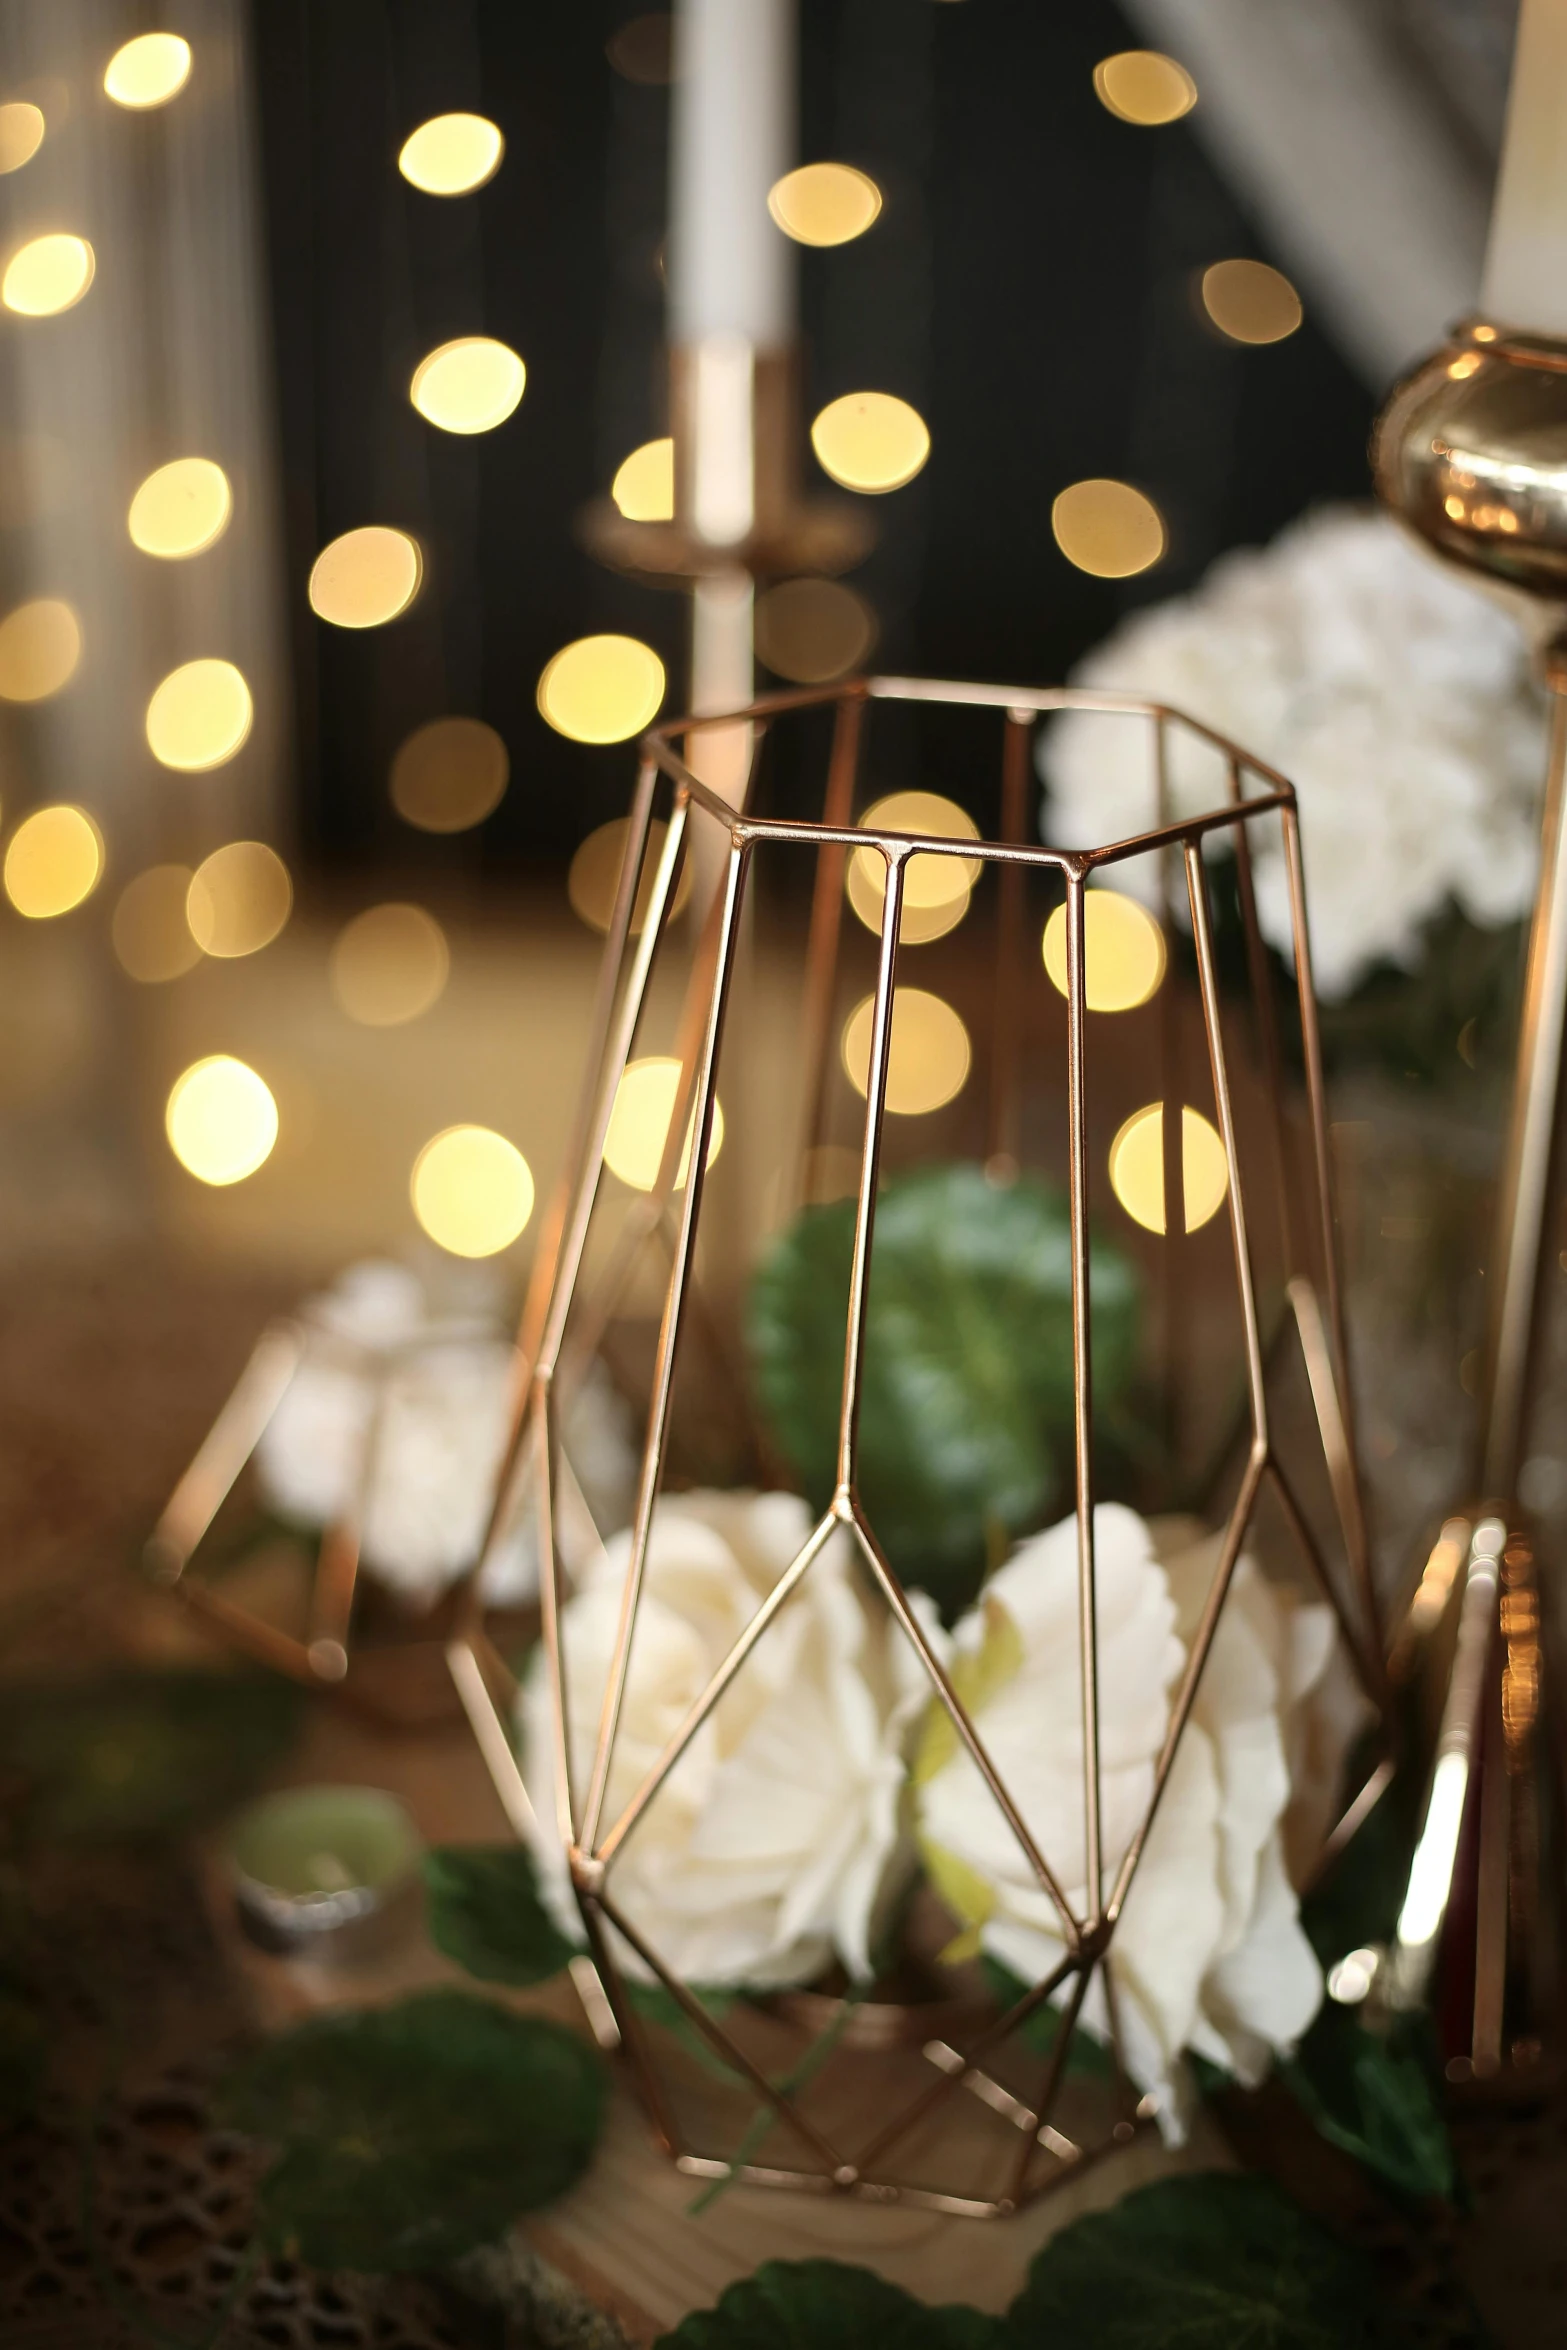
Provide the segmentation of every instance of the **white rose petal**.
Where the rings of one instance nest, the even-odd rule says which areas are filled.
[[[362,1572],[416,1605],[427,1606],[475,1563],[487,1528],[491,1495],[512,1422],[517,1372],[516,1351],[496,1325],[498,1301],[485,1285],[469,1280],[448,1299],[433,1300],[416,1274],[401,1266],[371,1262],[349,1268],[332,1290],[305,1308],[306,1348],[301,1364],[256,1449],[256,1471],[263,1497],[282,1517],[314,1529],[359,1514]],[[563,1408],[562,1444],[587,1502],[601,1525],[622,1523],[629,1507],[635,1464],[628,1411],[597,1364]],[[486,1594],[500,1605],[527,1601],[538,1589],[534,1517],[525,1509],[491,1560]]]
[[[689,1984],[767,1987],[810,1980],[836,1956],[857,1980],[869,1975],[874,1924],[904,1852],[898,1812],[908,1734],[930,1687],[881,1607],[855,1584],[847,1536],[835,1531],[630,1833],[611,1866],[606,1892],[665,1965]],[[662,1498],[655,1511],[603,1821],[606,1830],[624,1808],[812,1528],[805,1504],[793,1495],[697,1494]],[[561,1614],[561,1635],[573,1777],[580,1800],[588,1784],[632,1544],[629,1533],[613,1537]],[[556,1836],[551,1700],[544,1658],[536,1655],[519,1702],[524,1772],[540,1823],[537,1848],[544,1893],[561,1928],[582,1938],[564,1855]],[[634,1952],[621,1950],[628,1972],[647,1974]]]
[[[1325,999],[1346,996],[1380,959],[1413,968],[1428,924],[1451,901],[1478,925],[1498,926],[1522,916],[1533,898],[1545,725],[1543,699],[1531,682],[1524,639],[1509,614],[1419,550],[1391,519],[1371,509],[1328,508],[1291,525],[1269,549],[1225,556],[1192,595],[1135,614],[1077,668],[1074,684],[1141,692],[1202,720],[1290,778],[1299,793],[1315,979]],[[1126,839],[1156,821],[1152,734],[1143,722],[1069,712],[1041,738],[1041,771],[1048,788],[1046,836],[1064,846]],[[1227,782],[1219,756],[1175,728],[1168,737],[1174,814],[1222,804]],[[1283,953],[1291,948],[1287,876],[1275,826],[1256,826],[1253,838],[1259,915],[1266,937]],[[1106,873],[1109,884],[1151,897],[1158,877],[1142,859]]]
[[[1328,1610],[1269,1585],[1244,1555],[1237,1565],[1193,1705],[1114,1935],[1109,1962],[1124,2053],[1132,2078],[1159,2098],[1161,2125],[1179,2136],[1178,2058],[1187,2047],[1249,2080],[1309,2025],[1323,1994],[1320,1969],[1301,1928],[1283,1852],[1298,1762],[1306,1811],[1326,1827],[1324,1789],[1336,1791],[1348,1741],[1365,1716],[1365,1702],[1336,1681],[1334,1628]],[[953,1673],[993,1762],[1074,1911],[1087,1914],[1075,1519],[1023,1543],[952,1636]],[[1221,1542],[1176,1519],[1149,1525],[1116,1504],[1095,1511],[1103,1851],[1108,1885],[1145,1817],[1176,1688],[1219,1564]],[[935,1883],[982,1945],[1024,1982],[1043,1980],[1067,1950],[1061,1922],[967,1755],[928,1729],[916,1775],[917,1832]],[[1086,2028],[1107,2037],[1110,2017],[1097,1978],[1081,2009]]]

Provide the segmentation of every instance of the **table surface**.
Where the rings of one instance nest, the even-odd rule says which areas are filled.
[[[454,2350],[505,2342],[644,2343],[767,2258],[835,2257],[871,2265],[922,2297],[1004,2307],[1051,2229],[1174,2167],[1252,2161],[1369,2248],[1426,2314],[1422,2338],[1439,2345],[1460,2275],[1502,2344],[1555,2339],[1567,2297],[1560,2217],[1567,2188],[1567,2103],[1454,2119],[1472,2206],[1461,2220],[1409,2219],[1367,2194],[1355,2169],[1293,2123],[1287,2100],[1230,2100],[1179,2156],[1144,2138],[1011,2222],[983,2222],[735,2187],[694,2213],[692,2184],[661,2159],[623,2082],[595,2168],[575,2192],[451,2283],[306,2276],[281,2262],[249,2266],[247,2213],[257,2156],[213,2124],[206,2099],[216,2072],[247,2036],[325,2006],[364,2004],[457,1976],[412,1919],[357,1965],[265,1958],[242,1939],[210,1848],[154,1856],[48,1854],[32,1866],[28,1891],[45,1946],[58,1948],[60,1996],[52,2021],[71,2097],[0,2145],[0,2338],[22,2350],[214,2341],[212,2312],[233,2301],[223,2343],[317,2350],[327,2340],[387,2350]],[[145,1587],[127,1564],[279,1293],[216,1268],[144,1258],[14,1272],[0,1326],[0,1646],[6,1678],[38,1678],[114,1662],[220,1661],[191,1617]],[[502,1841],[506,1827],[478,1755],[458,1719],[414,1739],[388,1733],[338,1703],[315,1701],[280,1779],[383,1785],[403,1797],[429,1841]],[[531,2002],[571,2014],[571,1993],[559,1983]]]

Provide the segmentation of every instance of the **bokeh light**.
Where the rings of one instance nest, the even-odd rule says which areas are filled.
[[[606,43],[606,54],[613,69],[631,82],[650,87],[667,86],[673,75],[673,20],[667,10],[640,15],[619,26]]]
[[[1075,567],[1094,576],[1110,578],[1130,577],[1154,566],[1165,551],[1166,537],[1162,519],[1151,499],[1128,483],[1108,478],[1091,478],[1074,483],[1058,494],[1052,506],[1052,529],[1062,553]]]
[[[959,1014],[940,997],[919,988],[901,987],[895,991],[885,1102],[888,1112],[906,1116],[926,1115],[948,1104],[963,1089],[971,1067],[971,1050],[967,1030]],[[857,1092],[867,1096],[875,998],[867,996],[852,1011],[842,1032],[842,1063]]]
[[[526,366],[520,355],[502,342],[485,336],[466,336],[447,342],[429,353],[420,363],[411,380],[409,397],[416,410],[436,427],[455,434],[474,435],[493,430],[510,417],[520,403],[526,384]]]
[[[488,118],[460,111],[431,118],[419,126],[402,145],[397,165],[404,178],[425,194],[448,197],[469,193],[485,184],[495,174],[504,156],[504,140],[498,126]]]
[[[163,679],[150,700],[146,720],[147,741],[155,757],[164,765],[183,772],[203,772],[219,766],[237,754],[248,737],[253,721],[253,703],[243,672],[225,659],[203,658],[182,665]]]
[[[910,945],[930,942],[955,928],[967,912],[971,891],[982,870],[978,859],[914,856],[906,867],[899,943]],[[873,804],[858,821],[863,828],[962,840],[978,840],[977,826],[963,809],[942,795],[913,791],[892,794]],[[857,849],[848,861],[845,885],[850,904],[865,927],[879,937],[882,926],[887,869],[879,850]]]
[[[389,778],[390,798],[398,814],[415,828],[434,833],[455,833],[479,823],[499,804],[511,774],[506,746],[499,734],[483,721],[462,715],[428,721],[405,738],[394,757]]]
[[[92,283],[95,267],[93,248],[84,238],[64,232],[41,235],[22,246],[10,260],[0,281],[0,302],[17,314],[37,317],[54,315],[69,309],[84,296]]]
[[[6,850],[3,872],[5,893],[17,912],[30,919],[50,919],[67,913],[90,897],[104,869],[103,839],[94,821],[82,808],[69,804],[56,804],[35,811],[18,826]]]
[[[1200,295],[1210,320],[1228,339],[1248,345],[1265,345],[1284,340],[1298,329],[1304,317],[1300,296],[1288,278],[1270,265],[1251,259],[1233,259],[1217,262],[1203,272]]]
[[[171,981],[196,966],[202,953],[190,930],[187,914],[187,899],[192,876],[190,869],[177,863],[151,866],[133,879],[119,896],[111,920],[111,937],[116,956],[128,976],[144,985]]]
[[[859,237],[873,225],[882,208],[882,195],[875,181],[854,167],[834,162],[820,162],[799,167],[780,178],[768,193],[768,208],[777,226],[798,243],[816,247],[835,247]]]
[[[446,986],[450,967],[448,943],[441,925],[421,906],[393,901],[370,908],[349,921],[334,940],[329,962],[330,987],[341,1009],[353,1020],[373,1028],[402,1025],[418,1017],[436,1002]]]
[[[651,1055],[628,1064],[619,1081],[604,1146],[604,1162],[619,1179],[633,1189],[650,1193],[657,1183],[679,1089],[682,1065],[677,1058]],[[719,1156],[725,1132],[722,1103],[715,1095],[706,1166],[710,1169]],[[694,1107],[675,1178],[675,1188],[684,1188],[690,1168]]]
[[[242,840],[226,844],[204,859],[192,877],[187,895],[187,920],[193,937],[203,953],[221,959],[238,959],[259,951],[279,935],[289,919],[294,895],[286,864],[271,847],[258,841]]]
[[[798,578],[768,588],[757,599],[753,616],[757,655],[772,672],[794,683],[808,684],[827,683],[861,668],[875,643],[875,617],[861,596],[841,582],[824,578]]]
[[[641,522],[662,522],[674,519],[674,441],[668,436],[642,444],[627,456],[616,471],[611,488],[612,501],[625,519]]]
[[[598,827],[584,839],[573,856],[568,876],[568,897],[574,911],[590,929],[607,934],[612,918],[630,827],[628,819],[619,818]],[[636,936],[643,928],[667,829],[662,820],[653,819],[633,907],[631,931]],[[682,860],[667,918],[673,920],[685,907],[692,888],[692,862],[689,852]]]
[[[136,490],[128,514],[129,536],[140,551],[160,559],[179,560],[203,552],[221,537],[232,515],[232,493],[226,473],[216,462],[200,456],[175,459],[152,472]]]
[[[44,114],[37,106],[29,102],[13,101],[0,106],[0,177],[23,167],[37,152],[44,139],[46,126]]]
[[[353,529],[330,542],[317,557],[310,574],[307,593],[312,608],[322,620],[346,629],[365,629],[386,624],[401,615],[413,602],[422,578],[422,559],[418,544],[407,534],[389,526],[369,525]]]
[[[82,646],[80,626],[73,608],[61,598],[38,598],[17,607],[0,624],[0,699],[15,702],[34,702],[60,691],[71,679],[79,664]]]
[[[824,471],[841,486],[868,494],[884,494],[905,485],[922,470],[930,451],[930,433],[918,411],[902,399],[879,391],[845,394],[822,409],[811,426],[811,444]]]
[[[157,107],[171,100],[184,86],[190,74],[192,55],[189,43],[177,34],[155,31],[131,39],[113,54],[103,76],[103,88],[112,101],[123,107],[140,110]]]
[[[231,1185],[255,1173],[266,1162],[276,1142],[279,1122],[276,1102],[264,1080],[247,1063],[225,1053],[204,1058],[186,1069],[171,1088],[165,1111],[166,1134],[176,1159],[198,1180],[216,1187]]]
[[[535,1195],[533,1176],[524,1155],[503,1136],[481,1125],[464,1124],[445,1129],[423,1146],[413,1168],[410,1189],[415,1215],[426,1234],[448,1252],[467,1258],[480,1258],[499,1253],[519,1237],[531,1217]]]
[[[637,735],[652,722],[662,704],[666,682],[664,666],[652,649],[638,640],[617,634],[600,634],[574,641],[554,656],[540,678],[537,699],[541,714],[554,729],[570,739],[591,744],[613,744]]]
[[[1089,888],[1084,895],[1084,947],[1087,1009],[1094,1012],[1120,1012],[1147,1002],[1158,990],[1166,969],[1166,946],[1161,926],[1143,906],[1126,895],[1106,888]],[[1067,910],[1063,904],[1050,915],[1042,939],[1043,964],[1053,984],[1064,997],[1068,992]]]
[[[1161,1236],[1166,1230],[1164,1179],[1163,1103],[1154,1102],[1134,1113],[1117,1132],[1109,1153],[1110,1182],[1117,1198],[1134,1222]],[[1188,1105],[1182,1110],[1182,1178],[1186,1232],[1193,1232],[1209,1221],[1223,1203],[1228,1191],[1228,1171],[1222,1138],[1209,1119]]]
[[[1104,107],[1123,121],[1146,127],[1162,126],[1185,116],[1197,102],[1197,87],[1190,73],[1174,59],[1157,51],[1134,50],[1117,53],[1101,61],[1094,69],[1094,87]]]

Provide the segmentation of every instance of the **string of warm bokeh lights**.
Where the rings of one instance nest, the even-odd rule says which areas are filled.
[[[191,864],[150,864],[120,888],[108,922],[113,951],[130,981],[163,986],[202,964],[257,955],[282,934],[293,908],[293,881],[279,852],[264,840],[230,839]],[[534,1175],[516,1143],[484,1126],[458,1123],[429,1138],[409,1170],[411,1210],[428,1237],[458,1256],[489,1256],[513,1245],[532,1218]],[[364,1028],[394,1028],[423,1017],[444,993],[452,964],[446,932],[427,908],[403,902],[372,905],[343,924],[329,951],[325,983],[339,1012]],[[231,1054],[212,1053],[186,1067],[168,1091],[164,1124],[174,1157],[197,1179],[220,1188],[246,1180],[267,1162],[279,1133],[279,1106],[263,1075]],[[603,632],[561,645],[538,677],[537,708],[546,724],[576,743],[609,747],[637,737],[662,709],[668,681],[661,658],[639,638]],[[449,712],[414,728],[390,763],[389,800],[402,822],[433,835],[469,830],[495,811],[510,782],[508,746],[483,719]],[[755,646],[772,673],[799,684],[824,684],[863,667],[875,643],[876,617],[860,593],[839,579],[800,577],[771,584],[755,600]],[[155,686],[142,723],[153,758],[175,774],[201,776],[237,757],[256,721],[251,683],[236,663],[195,649]],[[889,497],[917,479],[933,455],[929,424],[906,399],[869,387],[830,400],[810,422],[809,444],[824,475],[854,496]],[[319,548],[304,589],[319,621],[348,631],[386,627],[411,609],[424,583],[424,553],[411,533],[370,519]],[[64,802],[35,809],[13,826],[0,867],[6,898],[27,921],[58,919],[92,899],[106,873],[105,836],[90,811]],[[499,339],[475,331],[439,344],[414,367],[406,397],[432,429],[465,437],[496,431],[517,414],[528,384],[526,358]],[[1091,577],[1126,579],[1155,567],[1167,553],[1168,529],[1155,501],[1133,482],[1096,478],[1063,484],[1051,510],[1054,540],[1064,560]],[[173,455],[137,486],[125,519],[132,547],[156,563],[193,562],[222,541],[236,507],[229,474],[209,455]],[[887,1106],[896,1117],[927,1117],[958,1099],[971,1076],[972,1046],[962,1017],[931,988],[903,985],[895,996]],[[1141,904],[1110,889],[1092,889],[1085,910],[1087,1009],[1097,1016],[1134,1012],[1158,995],[1168,968],[1163,928]],[[883,213],[883,189],[853,164],[820,159],[784,174],[768,194],[771,218],[796,243],[829,251],[867,235]],[[0,700],[28,705],[67,691],[84,660],[81,620],[64,598],[39,594],[0,617]],[[1196,280],[1193,305],[1207,327],[1236,346],[1267,347],[1302,325],[1301,297],[1282,273],[1257,259],[1219,256]],[[480,114],[450,113],[419,123],[402,143],[396,166],[413,190],[442,202],[474,195],[502,169],[507,145],[499,126]],[[604,1163],[619,1182],[645,1193],[657,1183],[679,1087],[679,1062],[656,1054],[627,1066],[611,1116]],[[20,319],[51,319],[89,297],[98,267],[92,242],[65,223],[26,239],[0,266],[0,303]],[[1141,131],[1180,122],[1199,101],[1194,79],[1174,58],[1130,50],[1100,61],[1093,90],[1112,117]],[[170,105],[192,83],[193,50],[183,36],[151,30],[115,49],[101,75],[107,99],[132,113]],[[947,936],[965,920],[982,867],[975,858],[915,856],[906,872],[900,944],[917,949]],[[1164,1105],[1154,1101],[1125,1121],[1107,1154],[1111,1185],[1125,1212],[1151,1232],[1164,1231]],[[590,832],[571,861],[567,900],[586,927],[607,930],[629,830],[621,819]],[[614,473],[610,496],[628,520],[665,524],[675,517],[674,442],[664,435],[631,450]],[[1211,1122],[1189,1106],[1181,1112],[1187,1229],[1216,1214],[1227,1188],[1223,1145]],[[936,793],[894,792],[865,810],[862,825],[957,841],[979,839],[967,811]],[[44,110],[19,100],[0,106],[0,176],[24,170],[49,136]],[[844,889],[858,922],[879,936],[886,878],[882,856],[868,847],[848,859]],[[843,1022],[839,1056],[851,1084],[866,1091],[872,1004],[864,997]],[[668,80],[667,60],[630,27],[611,41],[611,63],[634,79]],[[1066,993],[1065,911],[1058,908],[1039,939],[1043,970]],[[632,924],[641,930],[663,827],[656,825]],[[723,1109],[715,1102],[709,1164],[723,1147]],[[678,918],[691,891],[687,867],[667,919]],[[842,1181],[824,1149],[820,1194]]]

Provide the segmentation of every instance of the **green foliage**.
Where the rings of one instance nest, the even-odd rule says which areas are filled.
[[[25,1832],[41,1841],[110,1842],[173,1836],[219,1816],[248,1791],[293,1738],[302,1713],[302,1693],[277,1677],[244,1672],[122,1672],[81,1680],[9,1688],[0,1699],[0,1779],[17,1783]]]
[[[1168,2179],[1125,2196],[1112,2210],[1080,2220],[1046,2243],[1006,2321],[1005,2350],[1054,2350],[1067,2343],[1091,2344],[1099,2350],[1292,2350],[1355,2350],[1378,2341],[1376,2286],[1369,2265],[1262,2180],[1254,2177],[1210,2173]]]
[[[1319,1017],[1324,1061],[1330,1072],[1367,1065],[1424,1085],[1476,1079],[1472,1072],[1505,1068],[1514,1047],[1522,974],[1524,934],[1520,923],[1482,929],[1450,905],[1425,926],[1421,950],[1411,970],[1383,962],[1367,975],[1346,1002],[1320,1006]],[[1459,1055],[1459,1038],[1467,1030],[1466,1055]]]
[[[433,2268],[497,2237],[519,2215],[563,2194],[587,2168],[602,2125],[607,2077],[597,2052],[556,2023],[511,2014],[464,1992],[431,1990],[384,2009],[322,2015],[260,2048],[230,2079],[222,2103],[230,2123],[278,2149],[258,2191],[258,2233],[269,2250],[327,2269],[411,2271]]]
[[[10,1991],[0,1988],[0,2135],[32,2116],[43,2086],[47,2060],[47,2041],[42,2021],[30,2005]]]
[[[436,1946],[477,1979],[524,1987],[549,1979],[565,1967],[577,1949],[560,1934],[540,1899],[532,1856],[520,1845],[435,1847],[426,1854],[424,1872],[429,1931]]]
[[[930,1167],[888,1183],[878,1201],[869,1291],[860,1430],[861,1491],[873,1526],[898,1574],[929,1589],[950,1614],[970,1599],[987,1564],[987,1541],[1007,1540],[1063,1506],[1074,1431],[1070,1220],[1065,1198],[1031,1177],[998,1188],[972,1165]],[[834,1482],[855,1203],[851,1199],[804,1211],[758,1269],[749,1303],[749,1340],[762,1406],[815,1507],[826,1507]],[[1096,1408],[1108,1417],[1133,1376],[1140,1320],[1138,1279],[1128,1260],[1098,1240],[1090,1253]]]
[[[1301,1923],[1325,1970],[1353,1949],[1384,1944],[1393,1938],[1417,1830],[1420,1781],[1418,1772],[1403,1768],[1393,1778],[1342,1851],[1301,1902]],[[1357,1756],[1347,1776],[1350,1786],[1358,1785],[1369,1773],[1373,1758],[1368,1751]]]
[[[768,2264],[726,2291],[713,2310],[688,2317],[661,2341],[658,2350],[902,2350],[1169,2350],[1382,2350],[1397,2338],[1395,2313],[1380,2296],[1369,2264],[1260,2179],[1209,2173],[1169,2179],[1133,2193],[1108,2212],[1081,2219],[1052,2238],[1034,2260],[1027,2285],[1004,2317],[956,2307],[927,2307],[869,2272],[826,2261]]]
[[[1357,2010],[1328,2002],[1290,2061],[1280,2067],[1281,2077],[1321,2134],[1403,2196],[1453,2198],[1457,2169],[1443,2112],[1437,2062],[1425,2020],[1411,2015],[1380,2031],[1367,2027]],[[1325,1877],[1302,1904],[1302,1923],[1325,1970],[1355,1948],[1386,1945],[1393,1937],[1415,1835],[1419,1781],[1407,1770],[1394,1779]]]
[[[1002,2350],[1002,2321],[964,2307],[930,2308],[869,2271],[828,2260],[792,2263],[770,2262],[725,2291],[714,2310],[693,2314],[660,2340],[656,2350],[993,2350]]]
[[[1281,2076],[1322,2135],[1404,2196],[1452,2200],[1456,2184],[1455,2158],[1440,2101],[1436,2062],[1424,2019],[1410,2017],[1381,2032],[1365,2026],[1357,2011],[1328,2002],[1304,2038],[1294,2058],[1281,2066]]]

